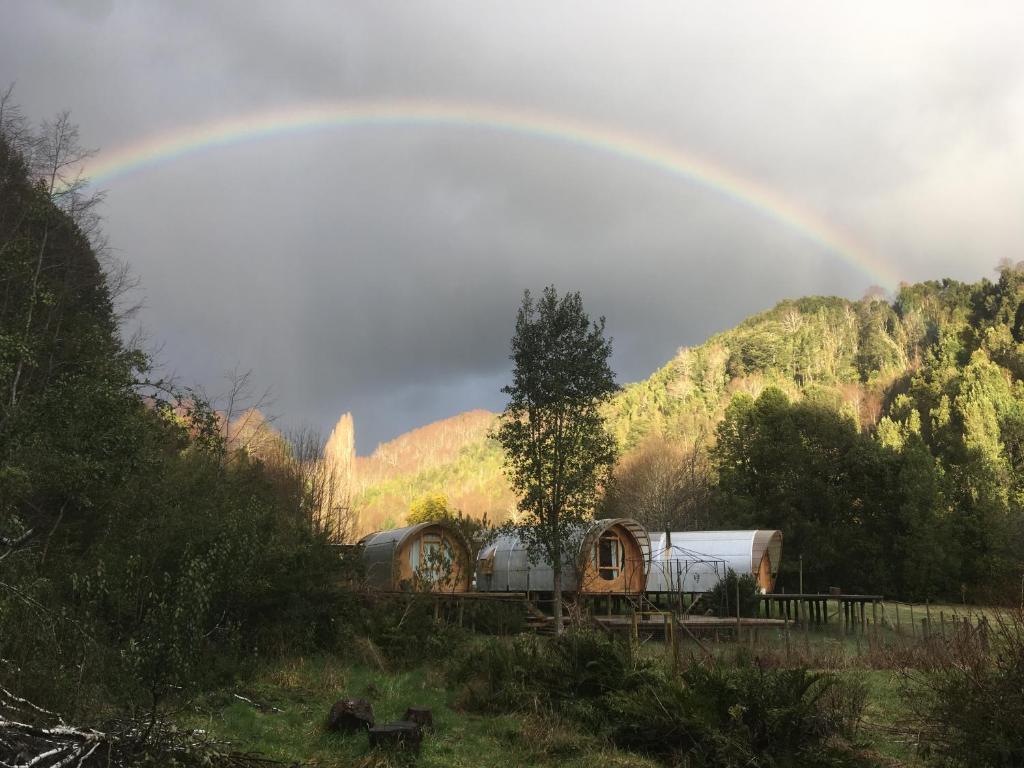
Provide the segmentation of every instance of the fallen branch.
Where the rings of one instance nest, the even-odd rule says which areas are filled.
[[[173,764],[186,768],[264,768],[283,763],[259,755],[231,750],[230,744],[213,742],[201,731],[179,730],[166,721],[156,721],[155,725],[131,719],[112,721],[103,731],[68,725],[61,716],[0,687],[0,768],[128,768],[132,766]],[[239,698],[257,704],[235,694]]]
[[[237,699],[246,703],[261,711],[269,711],[277,713],[283,712],[284,711],[272,705],[266,704],[262,704],[239,694],[236,693],[232,695]]]

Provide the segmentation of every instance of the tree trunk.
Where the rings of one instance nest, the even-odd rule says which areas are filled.
[[[554,629],[555,635],[559,636],[563,633],[562,610],[562,576],[561,559],[560,554],[553,559],[552,567],[553,575],[553,607]]]

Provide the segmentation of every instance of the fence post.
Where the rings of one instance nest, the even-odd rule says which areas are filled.
[[[739,580],[737,576],[736,581],[736,629],[737,633],[736,638],[737,643],[739,643],[741,639],[741,616],[740,603]]]

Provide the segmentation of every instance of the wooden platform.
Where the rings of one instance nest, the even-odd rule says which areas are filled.
[[[860,594],[849,594],[797,593],[793,594],[776,593],[760,595],[765,616],[770,617],[774,613],[787,621],[818,627],[829,624],[833,618],[848,631],[858,629],[866,632],[868,608],[869,604],[873,624],[877,625],[877,611],[884,599],[882,595]],[[829,613],[829,603],[834,603],[839,607],[835,615]]]
[[[738,626],[743,628],[756,627],[784,627],[788,622],[783,619],[755,618],[734,618],[698,615],[694,616],[685,616],[675,615],[675,622],[681,626],[700,629],[734,629]],[[634,622],[631,616],[595,616],[595,621],[609,628],[623,626],[633,627]],[[644,629],[657,627],[666,623],[666,619],[654,615],[637,620],[637,625]]]

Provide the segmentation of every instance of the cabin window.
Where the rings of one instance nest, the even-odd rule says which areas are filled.
[[[428,562],[435,560],[441,556],[442,546],[442,538],[439,534],[433,533],[425,533],[422,538],[422,548],[424,559]]]
[[[494,565],[496,550],[496,548],[492,548],[480,557],[479,572],[484,575],[492,575],[494,570]]]
[[[445,541],[440,533],[426,532],[414,541],[410,553],[410,563],[414,572],[418,578],[431,582],[436,582],[449,576],[453,560],[453,555],[449,541]]]
[[[606,580],[614,580],[620,575],[624,559],[624,548],[617,534],[613,533],[607,533],[601,536],[595,547],[595,560],[599,577]]]

